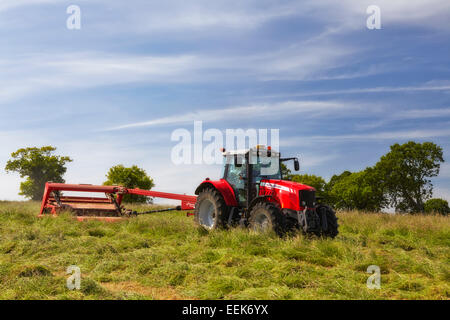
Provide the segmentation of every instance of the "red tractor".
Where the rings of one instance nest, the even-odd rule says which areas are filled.
[[[198,195],[195,206],[194,217],[196,223],[209,230],[235,225],[247,226],[255,230],[272,230],[279,234],[283,233],[293,228],[298,228],[305,232],[334,238],[338,233],[338,225],[335,213],[329,206],[316,203],[315,188],[299,183],[283,180],[281,169],[281,163],[293,159],[295,170],[299,171],[299,162],[297,158],[281,158],[278,152],[272,151],[270,147],[258,146],[244,151],[226,151],[222,149],[224,157],[224,166],[221,180],[211,180],[207,177],[194,192]]]

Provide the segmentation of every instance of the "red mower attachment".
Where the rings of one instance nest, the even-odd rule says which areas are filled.
[[[103,186],[80,184],[68,184],[47,182],[46,184],[41,207],[38,217],[42,217],[46,214],[57,216],[60,211],[66,210],[75,213],[76,217],[79,221],[87,220],[91,219],[109,221],[116,221],[126,217],[141,214],[145,214],[157,212],[177,210],[193,210],[195,206],[197,196],[184,195],[154,191],[138,189],[129,189],[119,186]],[[124,194],[132,194],[158,198],[163,198],[177,200],[181,200],[181,205],[174,208],[148,211],[139,213],[125,208],[121,205]],[[63,191],[74,192],[101,193],[105,194],[105,197],[64,196]]]

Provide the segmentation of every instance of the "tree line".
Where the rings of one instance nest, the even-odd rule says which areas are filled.
[[[433,186],[430,179],[439,174],[440,166],[444,161],[442,148],[432,142],[417,143],[412,141],[402,144],[395,144],[390,147],[390,151],[384,155],[372,166],[358,172],[345,171],[339,174],[334,174],[328,182],[320,176],[309,174],[298,175],[291,172],[286,166],[282,164],[282,170],[284,179],[309,185],[315,188],[320,199],[338,209],[378,212],[388,208],[393,208],[398,212],[412,213],[427,212],[434,212],[444,214],[450,214],[450,209],[447,201],[443,199],[432,199]],[[73,161],[70,157],[54,155],[56,148],[51,146],[45,146],[40,148],[34,147],[20,149],[13,153],[5,168],[6,172],[18,172],[24,180],[20,186],[20,195],[33,200],[40,200],[44,191],[45,182],[50,181],[64,183],[63,177],[67,169],[66,164]],[[138,188],[150,190],[154,185],[153,179],[142,169],[137,166],[126,167],[122,165],[116,165],[108,170],[104,185],[121,185],[128,188]],[[123,201],[143,203],[150,201],[148,197],[126,194]]]

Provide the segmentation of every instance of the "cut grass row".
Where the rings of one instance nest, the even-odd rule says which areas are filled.
[[[133,218],[115,223],[92,221],[82,223],[75,221],[67,214],[54,218],[36,219],[39,203],[31,202],[0,202],[0,299],[448,299],[450,295],[450,221],[448,217],[434,216],[409,216],[339,212],[340,233],[335,240],[311,238],[298,234],[282,238],[272,234],[258,234],[240,229],[210,232],[195,227],[191,218],[187,218],[183,212],[160,213]],[[79,266],[82,274],[81,290],[67,290],[66,285],[66,268],[71,265]],[[369,275],[366,271],[368,265],[378,265],[381,270],[381,289],[367,289],[366,282]]]

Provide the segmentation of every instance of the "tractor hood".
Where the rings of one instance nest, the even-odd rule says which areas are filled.
[[[297,210],[302,210],[306,207],[315,207],[315,188],[299,183],[285,180],[271,179],[262,179],[260,185],[259,196],[265,196],[270,195],[279,203],[282,208]]]
[[[313,187],[303,184],[291,181],[286,180],[270,179],[262,179],[261,182],[262,187],[263,185],[269,188],[271,187],[277,189],[281,189],[285,191],[288,191],[295,192],[300,190],[315,191]]]

